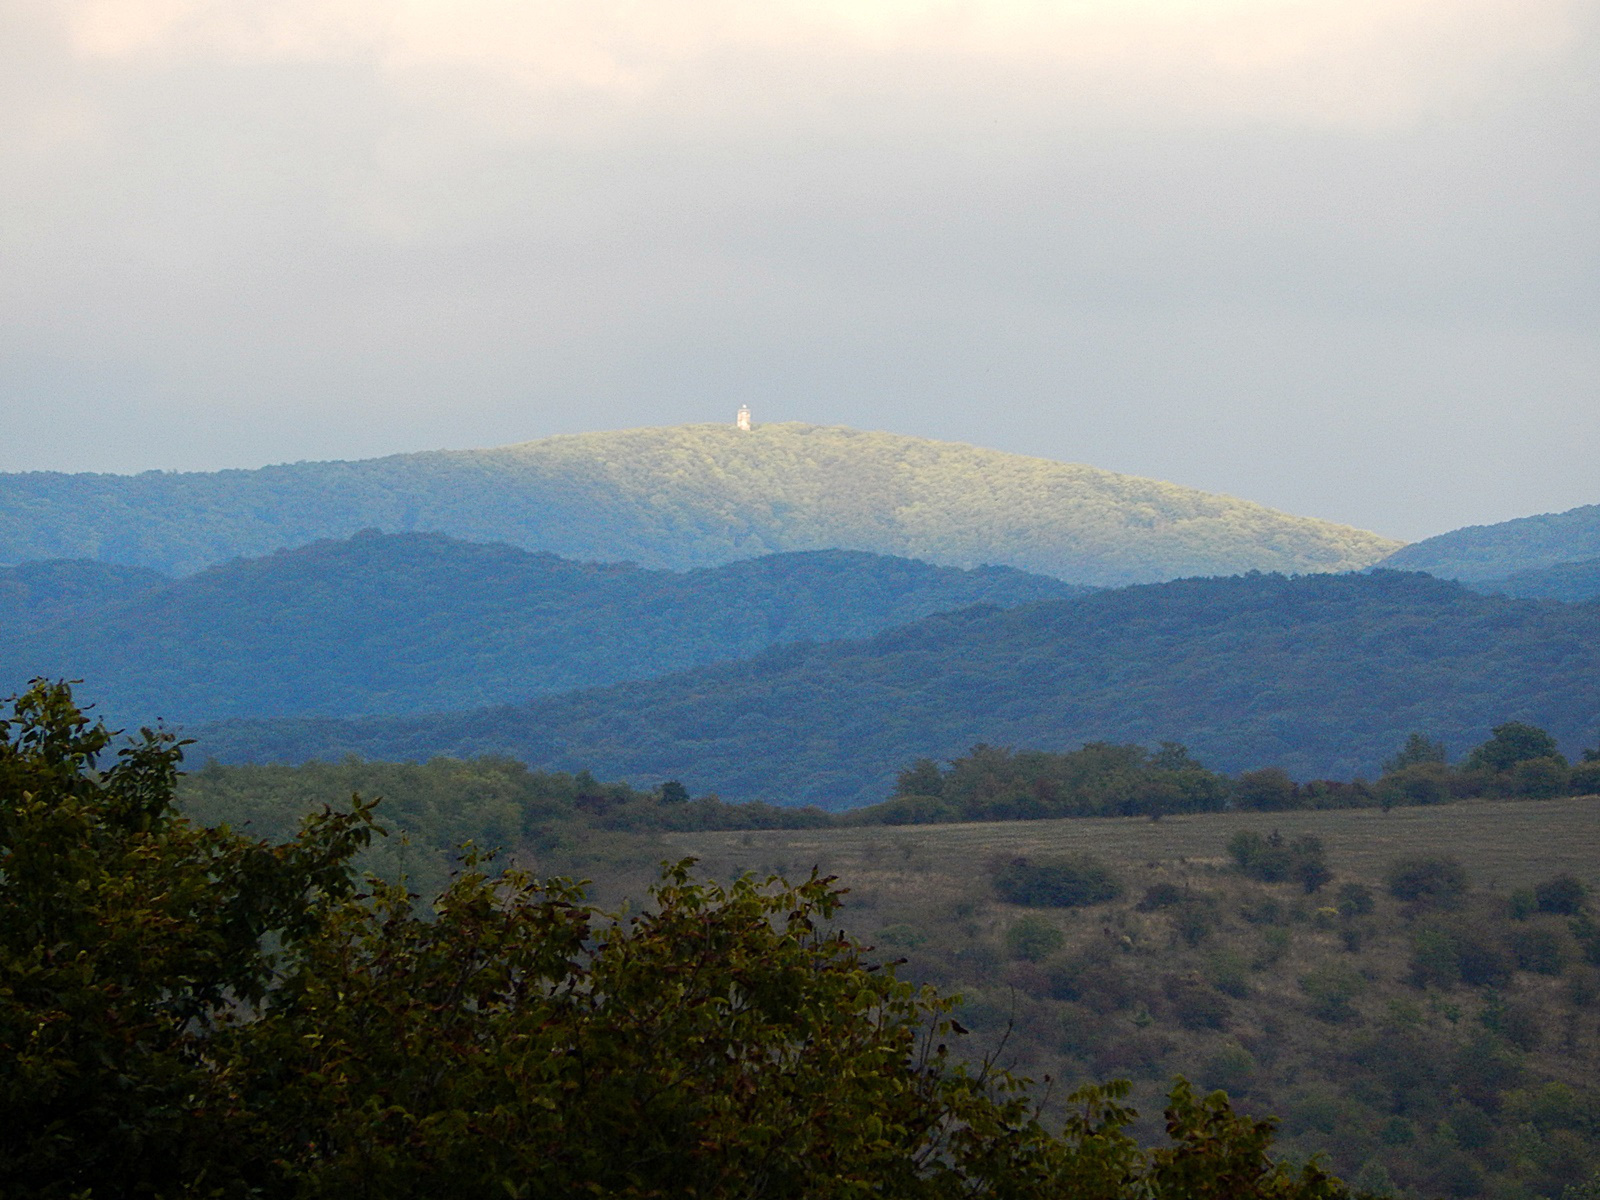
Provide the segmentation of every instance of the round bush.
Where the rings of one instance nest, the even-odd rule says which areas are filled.
[[[1033,862],[1025,858],[1015,858],[996,871],[994,882],[996,894],[1007,903],[1036,907],[1077,907],[1112,901],[1122,894],[1122,886],[1108,867],[1089,856]]]

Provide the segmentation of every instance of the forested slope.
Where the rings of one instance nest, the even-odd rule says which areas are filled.
[[[103,713],[119,723],[318,713],[336,715],[433,711],[521,700],[537,694],[636,679],[754,654],[775,643],[864,636],[938,612],[981,603],[1006,606],[1079,594],[1081,587],[1001,566],[965,570],[858,552],[824,551],[769,556],[683,573],[619,564],[580,563],[502,545],[465,543],[438,534],[364,534],[219,566],[174,582],[141,570],[81,562],[29,565],[0,574],[0,605],[24,594],[61,615],[44,629],[0,621],[0,690],[20,690],[34,675],[82,679]]]
[[[26,563],[0,569],[0,639],[33,633],[59,622],[77,619],[148,593],[171,582],[167,577],[153,570],[85,560],[58,560]]]
[[[1553,566],[1516,571],[1503,578],[1471,582],[1475,588],[1525,598],[1548,598],[1569,601],[1579,601],[1600,598],[1600,557],[1581,561],[1557,563]]]
[[[0,562],[89,557],[183,574],[214,563],[375,528],[386,531],[434,531],[585,559],[677,568],[701,567],[779,551],[842,548],[913,557],[964,568],[997,562],[1088,584],[1113,584],[1250,570],[1341,571],[1372,565],[1399,544],[1373,533],[1282,513],[1245,501],[1077,465],[913,437],[784,423],[742,433],[730,426],[699,425],[565,436],[487,450],[441,451],[354,462],[299,463],[245,471],[124,475],[0,474]]]
[[[1444,578],[1455,578],[1467,581],[1500,580],[1517,572],[1547,568],[1560,564],[1600,558],[1600,505],[1589,505],[1562,512],[1525,517],[1491,525],[1464,527],[1400,548],[1381,564],[1397,570],[1423,571]]]
[[[1514,600],[1413,574],[1378,572],[1367,575],[1195,579],[1109,591],[1005,611],[972,610],[932,617],[866,641],[785,647],[749,661],[494,709],[422,719],[232,723],[202,730],[197,753],[234,761],[297,761],[352,753],[390,760],[502,752],[543,768],[577,770],[649,784],[677,776],[698,792],[840,808],[882,800],[900,768],[917,757],[952,758],[979,742],[1065,750],[1087,741],[1184,742],[1208,765],[1228,772],[1276,763],[1300,778],[1371,773],[1413,731],[1425,731],[1459,754],[1507,719],[1530,721],[1554,733],[1570,755],[1591,742],[1600,723],[1600,605]]]

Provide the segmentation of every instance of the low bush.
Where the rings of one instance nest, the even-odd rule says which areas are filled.
[[[1467,873],[1456,859],[1445,857],[1398,859],[1389,869],[1387,882],[1390,893],[1397,898],[1406,901],[1424,901],[1443,904],[1454,902],[1467,892],[1469,885]]]
[[[1033,916],[1025,916],[1007,928],[1004,940],[1007,957],[1030,962],[1039,962],[1059,950],[1065,941],[1061,929],[1042,918]]]
[[[1107,866],[1088,855],[1033,862],[1023,857],[1012,859],[994,873],[994,886],[997,896],[1006,903],[1035,907],[1076,907],[1108,902],[1117,899],[1122,894],[1122,884]]]

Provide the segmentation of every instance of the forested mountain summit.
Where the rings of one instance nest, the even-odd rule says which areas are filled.
[[[435,716],[232,723],[199,730],[197,756],[236,762],[299,762],[354,754],[388,761],[503,753],[541,769],[580,771],[650,786],[671,778],[722,798],[849,808],[885,799],[904,765],[918,758],[953,759],[977,743],[1063,751],[1090,741],[1185,743],[1206,766],[1230,772],[1274,764],[1302,779],[1370,775],[1417,730],[1461,754],[1506,720],[1527,721],[1553,733],[1569,755],[1593,743],[1600,720],[1600,605],[1509,599],[1422,575],[1381,571],[1368,574],[1212,578],[1131,587],[999,611],[976,609],[937,615],[863,641],[789,646],[754,658],[637,683],[539,698],[526,704]]]
[[[81,679],[98,698],[98,711],[120,724],[270,715],[408,713],[503,703],[551,692],[639,679],[755,654],[776,643],[866,636],[940,612],[980,604],[1004,607],[1077,595],[1087,588],[1001,566],[965,570],[861,552],[820,551],[773,555],[687,572],[580,562],[500,544],[467,543],[441,535],[366,533],[217,566],[180,580],[91,562],[61,562],[0,569],[0,692],[22,689],[35,676]],[[41,627],[27,618],[53,597],[58,619]]]
[[[1514,590],[1519,582],[1508,577],[1571,563],[1600,559],[1600,503],[1560,512],[1524,517],[1489,525],[1463,527],[1400,548],[1381,564],[1398,570],[1417,571],[1473,583],[1509,583]],[[1552,590],[1538,594],[1560,595],[1562,581],[1552,581]],[[1539,588],[1541,581],[1524,578],[1521,586]]]
[[[957,567],[1003,564],[1086,584],[1107,585],[1246,571],[1335,572],[1371,566],[1400,545],[1376,534],[1321,520],[1293,516],[1247,501],[1080,465],[903,435],[790,423],[738,428],[704,424],[558,436],[492,449],[429,452],[350,462],[310,462],[209,473],[149,473],[133,476],[39,473],[0,475],[0,563],[82,557],[184,574],[215,563],[374,528],[385,531],[431,531],[583,559],[687,570],[775,552],[841,548],[908,557]]]

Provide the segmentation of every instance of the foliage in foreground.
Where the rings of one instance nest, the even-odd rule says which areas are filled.
[[[0,723],[0,1194],[10,1196],[236,1195],[295,1196],[809,1196],[1341,1197],[1349,1193],[1314,1164],[1293,1171],[1269,1158],[1272,1124],[1235,1115],[1221,1093],[1199,1099],[1181,1080],[1171,1093],[1165,1146],[1142,1150],[1132,1138],[1121,1084],[1079,1091],[1061,1135],[1046,1131],[1021,1079],[951,1064],[952,1002],[864,961],[862,945],[828,928],[839,898],[828,879],[698,884],[683,863],[664,874],[649,912],[613,919],[586,907],[572,883],[489,873],[472,858],[429,913],[394,886],[357,892],[349,859],[375,829],[371,804],[311,817],[292,840],[276,846],[186,820],[172,805],[180,747],[149,731],[102,770],[110,735],[81,716],[66,687],[38,685]]]

